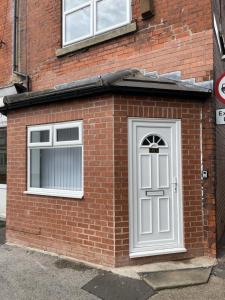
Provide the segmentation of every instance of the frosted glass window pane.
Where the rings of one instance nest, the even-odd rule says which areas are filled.
[[[66,42],[72,41],[73,40],[82,38],[87,36],[91,34],[90,27],[90,6],[81,9],[67,15],[65,21],[65,38]]]
[[[67,128],[57,129],[57,142],[64,141],[72,141],[79,140],[79,128],[77,127],[73,127],[75,128]]]
[[[55,189],[63,190],[82,191],[82,150],[81,146],[76,148],[61,148],[39,149],[31,149],[30,168],[30,186],[36,188]]]
[[[122,23],[126,22],[127,18],[127,8],[128,10],[127,4],[127,0],[102,0],[96,3],[97,7],[97,13],[96,11],[97,17],[96,16],[97,22],[97,31],[100,31],[116,25]]]
[[[90,1],[84,0],[64,0],[64,11],[67,11],[74,8],[87,3]]]
[[[32,143],[49,142],[49,137],[50,135],[49,130],[43,130],[41,131],[32,131],[30,137],[30,142]]]

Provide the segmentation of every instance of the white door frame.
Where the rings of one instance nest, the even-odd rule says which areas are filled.
[[[148,256],[160,255],[174,253],[180,253],[188,251],[184,248],[184,243],[183,206],[183,201],[182,178],[182,158],[181,135],[181,120],[177,119],[168,119],[146,118],[128,118],[128,160],[129,194],[129,248],[130,257],[132,258]],[[177,141],[177,149],[179,149],[179,156],[178,158],[180,162],[177,166],[178,170],[177,171],[180,176],[179,180],[179,184],[177,190],[177,196],[179,200],[178,203],[178,209],[179,213],[178,220],[178,247],[171,249],[167,249],[142,251],[141,248],[138,252],[134,250],[133,239],[134,241],[134,224],[133,220],[134,212],[134,186],[138,184],[133,181],[134,164],[133,161],[133,152],[134,138],[136,139],[133,134],[134,123],[138,122],[145,123],[171,123],[175,124],[178,138]]]

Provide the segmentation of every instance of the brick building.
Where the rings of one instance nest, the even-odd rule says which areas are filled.
[[[13,243],[51,251],[95,263],[114,266],[216,254],[215,163],[214,105],[208,83],[213,79],[213,31],[211,1],[199,1],[197,8],[194,2],[161,0],[157,1],[136,0],[110,1],[61,1],[30,2],[17,0],[15,7],[14,37],[13,68],[16,78],[9,72],[0,79],[3,86],[12,83],[19,95],[5,95],[1,112],[7,116],[8,152],[7,183],[8,187],[7,206],[7,240]],[[12,15],[9,1],[8,36],[0,50],[0,65],[2,55],[9,57],[8,51],[12,51]],[[203,170],[208,170],[208,178],[202,178]],[[6,70],[12,70],[10,61]]]
[[[224,171],[225,167],[224,154],[223,150],[225,145],[224,142],[224,125],[216,125],[216,140],[217,150],[216,155],[217,165],[216,163],[217,171],[216,169],[217,177],[216,191],[217,205],[217,238],[219,242],[224,232],[225,222],[225,212],[224,199],[225,195],[224,184]],[[224,52],[225,47],[224,42],[225,25],[223,20],[225,15],[225,7],[222,1],[217,0],[213,2],[213,18],[215,31],[214,38],[214,72],[215,80],[216,82],[225,71],[224,57],[225,51]],[[224,109],[224,105],[216,96],[214,100],[215,101],[216,109]]]
[[[12,81],[12,26],[13,20],[11,15],[12,9],[12,3],[7,4],[7,1],[1,1],[0,8],[0,67],[1,71],[0,78],[0,101],[2,106],[3,96],[9,94],[11,90],[14,92],[14,90],[11,85]],[[0,200],[0,217],[5,219],[6,213],[6,118],[2,115],[0,115],[0,140],[1,138],[0,147]]]

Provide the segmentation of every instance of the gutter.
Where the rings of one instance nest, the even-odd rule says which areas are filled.
[[[90,96],[94,96],[108,93],[132,95],[160,96],[169,97],[177,97],[183,98],[204,99],[208,98],[211,94],[211,92],[187,90],[169,89],[162,89],[162,87],[154,88],[142,88],[126,86],[112,85],[98,85],[94,86],[64,89],[56,90],[49,90],[42,92],[27,93],[19,94],[15,96],[5,96],[3,100],[5,106],[0,108],[0,113],[6,115],[8,111],[16,109],[24,108],[43,104],[47,104],[61,101],[87,97]]]

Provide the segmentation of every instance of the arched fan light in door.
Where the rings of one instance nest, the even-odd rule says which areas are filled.
[[[165,141],[161,137],[157,135],[156,135],[153,134],[149,135],[143,140],[141,145],[147,147],[145,146],[152,147],[165,147],[166,145]]]

